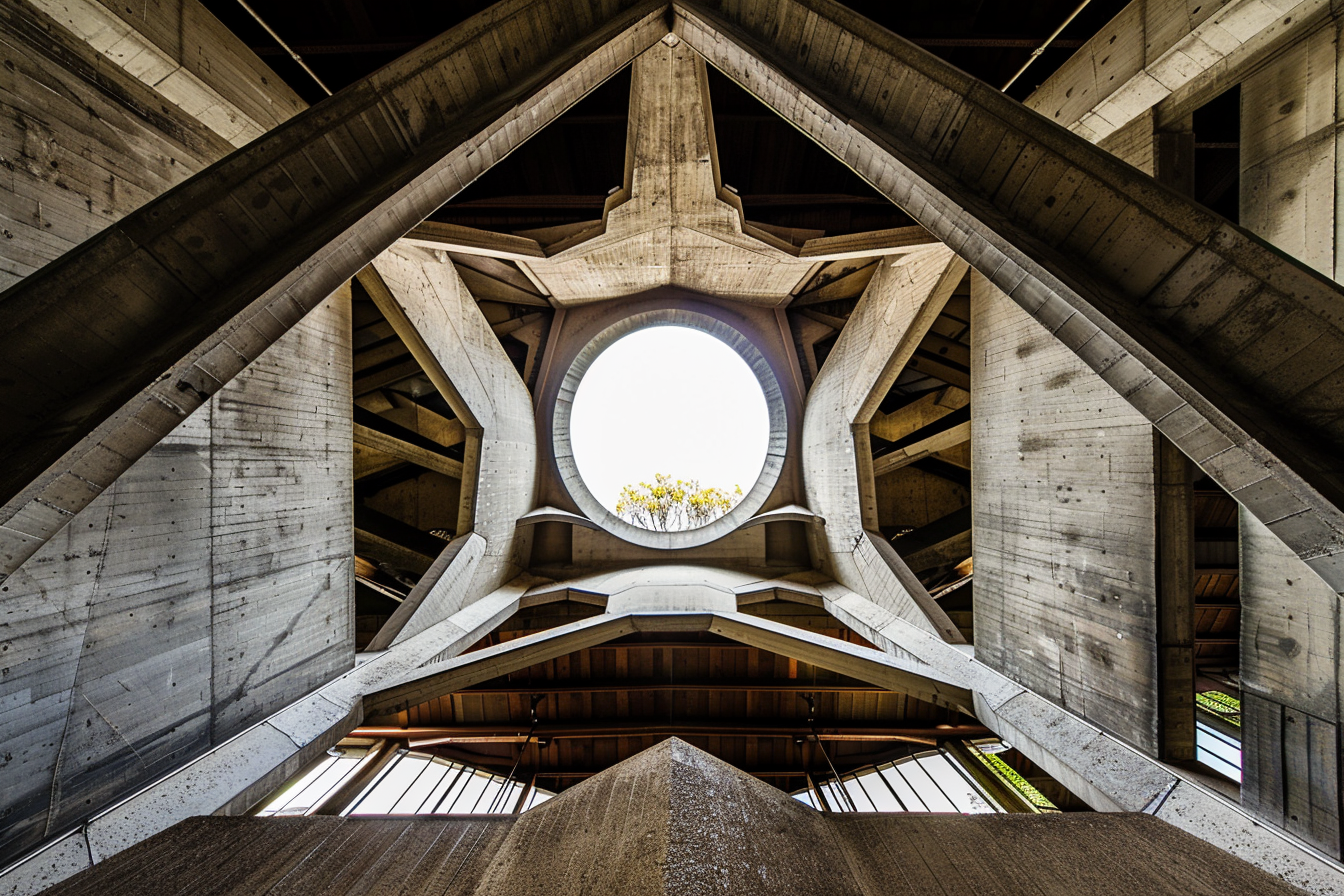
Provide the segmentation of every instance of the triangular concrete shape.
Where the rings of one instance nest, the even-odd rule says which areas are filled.
[[[632,896],[726,893],[736,896],[977,896],[988,891],[1046,896],[1183,896],[1189,892],[1291,895],[1298,890],[1164,822],[1143,814],[1002,815],[822,814],[678,738],[669,738],[521,815],[394,818],[192,818],[49,890],[51,896],[114,895],[149,892],[169,896],[206,892],[223,896],[257,893],[323,892],[336,896],[366,892],[375,884],[409,896],[577,896],[597,893]]]

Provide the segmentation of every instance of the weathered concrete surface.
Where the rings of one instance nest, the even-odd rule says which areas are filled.
[[[945,815],[908,813],[839,815],[817,812],[784,793],[672,737],[519,816],[375,819],[356,818],[190,819],[102,866],[50,891],[55,896],[152,892],[166,896],[320,892],[341,896],[389,886],[404,894],[509,894],[515,896],[586,894],[842,894],[846,896],[974,896],[992,882],[1006,892],[1030,892],[1046,896],[1119,896],[1132,893],[1178,896],[1191,892],[1289,894],[1299,891],[1163,822],[1143,815]]]
[[[808,394],[803,427],[802,456],[808,508],[825,521],[825,556],[815,558],[834,578],[913,623],[953,641],[964,640],[952,622],[927,593],[884,537],[877,533],[876,504],[867,426],[878,406],[964,274],[967,267],[947,249],[939,246],[897,264],[885,263],[868,286]]]
[[[695,583],[694,568],[688,584],[642,583],[608,595],[584,595],[585,602],[606,604],[607,612],[460,655],[445,652],[375,691],[365,693],[364,716],[384,719],[383,724],[394,724],[398,714],[419,704],[493,678],[637,632],[713,632],[743,644],[790,656],[832,671],[861,678],[886,689],[910,694],[920,700],[971,711],[972,694],[929,666],[918,671],[884,653],[735,611],[737,596],[714,586]],[[561,600],[570,590],[562,586],[545,591],[548,600]],[[662,578],[671,578],[687,569],[672,567]]]
[[[770,7],[728,0],[712,11],[691,2],[676,3],[675,31],[714,64],[840,157],[1029,311],[1338,590],[1344,590],[1344,499],[1338,467],[1344,416],[1344,336],[1339,289],[1191,202],[1167,190],[1107,154],[829,0],[795,0]]]
[[[4,584],[6,670],[0,692],[0,801],[8,809],[0,826],[0,852],[6,859],[86,818],[349,668],[351,661],[349,296],[342,294],[324,303],[140,461]],[[170,93],[182,78],[129,51],[141,39],[127,21],[162,40],[203,41],[213,32],[192,0],[144,8],[112,32],[87,33],[91,48],[40,10],[77,15],[78,3],[57,9],[17,0],[0,11],[8,53],[0,99],[8,109],[0,135],[8,175],[0,194],[6,286],[231,151],[233,145],[201,126],[221,109],[170,106],[152,82]],[[252,58],[251,72],[270,72],[233,38],[218,45],[217,76]],[[259,103],[292,95],[279,79],[262,74],[250,88]],[[110,67],[97,50],[126,54],[127,68]]]
[[[1093,808],[1105,812],[1146,812],[1168,821],[1196,837],[1229,852],[1312,894],[1344,894],[1344,868],[1319,852],[1280,834],[1251,815],[1245,808],[1177,768],[1163,764],[975,660],[968,649],[950,645],[858,595],[834,583],[820,583],[824,609],[889,654],[911,672],[947,677],[975,691],[975,716]]]
[[[1240,224],[1327,277],[1344,279],[1344,259],[1338,249],[1344,226],[1336,212],[1341,166],[1337,144],[1339,85],[1337,81],[1339,22],[1332,22],[1305,37],[1242,83],[1240,159]]]
[[[178,110],[161,110],[162,99],[153,89],[119,69],[106,70],[99,54],[79,41],[27,0],[15,0],[0,7],[0,28],[8,63],[0,77],[0,153],[7,174],[0,189],[0,288],[8,287],[233,150],[230,143]]]
[[[612,0],[595,5],[556,0],[506,0],[243,148],[215,168],[177,187],[0,296],[0,371],[15,382],[0,406],[9,421],[0,450],[5,461],[0,487],[0,575],[7,575],[133,462],[326,296],[444,201],[667,32],[659,3]],[[493,51],[500,34],[517,50],[511,61]]]
[[[630,295],[661,286],[673,285],[717,296],[770,305],[782,304],[814,269],[814,261],[784,250],[779,240],[759,231],[745,234],[740,202],[720,184],[704,61],[689,47],[658,42],[634,62],[625,184],[611,199],[594,233],[582,233],[550,249],[551,257],[522,261],[561,307]]]
[[[399,247],[383,253],[361,280],[467,430],[461,507],[457,527],[458,539],[443,552],[452,556],[452,576],[440,577],[438,563],[416,590],[415,599],[403,602],[371,646],[378,650],[417,633],[513,579],[527,563],[527,529],[518,530],[516,521],[536,506],[538,441],[531,395],[452,263],[418,247]],[[468,534],[477,541],[464,554],[459,543]]]
[[[973,553],[975,560],[976,658],[1026,687],[1155,755],[1158,748],[1156,505],[1154,428],[1076,355],[979,273],[972,274],[972,385]]]
[[[197,0],[158,0],[135,7],[112,0],[30,0],[113,65],[124,70],[235,147],[242,146],[306,108],[308,104]]]
[[[1338,599],[1307,567],[1257,520],[1243,512],[1240,519],[1241,681],[1243,752],[1242,803],[1258,816],[1334,856],[1340,857],[1340,615]]]
[[[324,303],[136,464],[4,583],[0,625],[5,669],[0,689],[0,801],[8,810],[0,824],[0,856],[8,860],[234,735],[349,668],[353,661],[349,299],[346,295]]]
[[[1131,3],[1075,53],[1024,102],[1026,106],[1093,142],[1103,141],[1158,104],[1183,107],[1182,115],[1193,110],[1192,97],[1207,99],[1240,81],[1237,72],[1245,72],[1276,51],[1299,41],[1332,15],[1332,0],[1214,0],[1192,4],[1176,0],[1141,0]]]
[[[376,655],[354,669],[161,778],[0,873],[0,895],[28,896],[118,853],[184,819],[201,814],[240,814],[285,782],[362,721],[362,696],[403,677],[429,660],[460,654],[514,613],[525,588],[504,588],[388,651]]]

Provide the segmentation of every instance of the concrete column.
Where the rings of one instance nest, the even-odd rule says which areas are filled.
[[[1242,508],[1240,512],[1241,596],[1242,603],[1240,661],[1242,703],[1243,768],[1242,803],[1250,812],[1336,857],[1341,857],[1340,806],[1341,631],[1339,602],[1329,588],[1264,526]]]
[[[1065,346],[980,274],[972,273],[972,445],[976,655],[983,663],[1153,755],[1158,750],[1157,567],[1153,527],[1156,513],[1153,427]]]
[[[1271,64],[1242,83],[1240,224],[1328,277],[1338,280],[1344,275],[1344,255],[1339,250],[1341,231],[1336,208],[1340,170],[1338,94],[1341,88],[1337,80],[1339,22],[1330,22],[1284,52]]]

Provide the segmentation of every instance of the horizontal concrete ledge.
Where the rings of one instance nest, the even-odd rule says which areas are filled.
[[[517,520],[516,527],[521,528],[533,526],[545,522],[552,522],[569,523],[602,532],[602,527],[585,516],[550,506],[543,506],[530,511],[522,517]]]
[[[755,515],[743,523],[738,529],[745,529],[771,522],[798,522],[824,525],[824,520],[805,507],[793,504]]]

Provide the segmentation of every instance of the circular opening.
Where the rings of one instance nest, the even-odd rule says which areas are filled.
[[[656,547],[689,547],[719,538],[760,509],[778,477],[785,443],[783,403],[777,381],[759,350],[733,328],[702,313],[669,310],[633,316],[603,331],[581,351],[565,377],[555,414],[555,448],[561,474],[576,503],[592,520],[629,541]]]
[[[761,473],[769,441],[769,419],[765,397],[751,368],[731,347],[705,332],[681,326],[656,326],[625,335],[604,350],[586,371],[573,402],[570,433],[575,464],[587,488],[606,509],[633,525],[658,531],[680,531],[710,524],[736,506]]]

